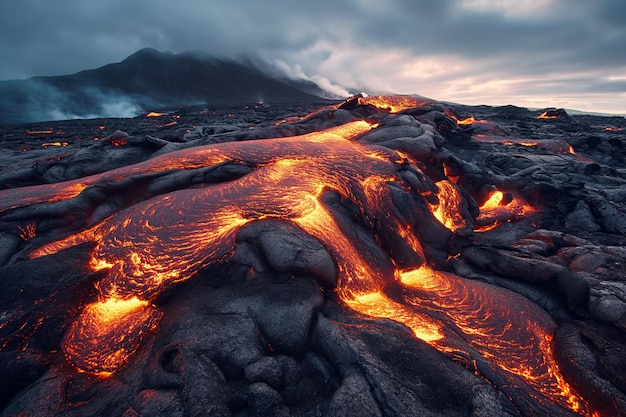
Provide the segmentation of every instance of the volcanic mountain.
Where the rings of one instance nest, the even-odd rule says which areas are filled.
[[[284,78],[268,75],[247,61],[243,63],[218,59],[202,53],[185,52],[177,55],[147,48],[139,51],[120,62],[70,75],[34,78],[0,82],[0,123],[18,123],[79,118],[112,117],[129,117],[149,108],[159,108],[178,105],[201,104],[219,105],[261,102],[276,102],[310,101],[325,93],[314,82],[301,81],[292,82]]]

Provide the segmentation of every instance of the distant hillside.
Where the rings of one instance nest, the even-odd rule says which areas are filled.
[[[219,60],[213,57],[196,53],[173,54],[152,49],[142,49],[121,62],[70,75],[50,77],[36,77],[25,80],[0,81],[0,123],[18,123],[76,118],[103,117],[129,117],[139,112],[158,107],[189,104],[205,104],[220,105],[256,102],[320,100],[318,96],[310,94],[323,91],[312,83],[293,83],[267,75],[253,66],[231,61]]]

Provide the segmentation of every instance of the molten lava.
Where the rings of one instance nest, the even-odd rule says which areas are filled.
[[[113,138],[110,140],[111,144],[115,147],[121,147],[127,145],[129,142],[127,138],[121,137],[119,138]]]
[[[577,154],[572,146],[563,140],[544,140],[534,141],[515,138],[491,135],[477,134],[473,136],[473,140],[484,143],[499,143],[508,146],[512,146],[516,145],[528,147],[534,147],[546,150],[555,154],[562,155],[573,155],[580,161],[592,163],[595,162],[587,158]]]
[[[40,135],[51,134],[53,133],[53,129],[48,129],[46,130],[35,131],[31,131],[25,132],[29,135]]]
[[[474,117],[475,116],[473,116],[460,120],[457,119],[456,122],[459,125],[469,125],[475,122],[476,121]]]
[[[453,118],[457,125],[462,125],[462,126],[466,125],[479,124],[489,124],[488,120],[475,119],[475,117],[473,116],[468,117],[464,119],[459,120],[456,116],[450,113],[445,113],[447,114],[451,117]]]
[[[516,220],[527,214],[534,213],[536,210],[520,197],[514,195],[510,193],[504,193],[498,190],[491,193],[487,199],[480,207],[480,213],[475,223],[476,226],[474,230],[477,232],[484,232],[495,228],[503,223]]]
[[[430,208],[433,214],[445,227],[454,232],[467,227],[467,222],[461,213],[460,207],[463,201],[463,199],[456,186],[452,181],[446,180],[442,180],[435,183],[439,190],[437,195],[438,199],[438,204],[430,204]]]
[[[397,113],[411,108],[420,107],[427,104],[433,104],[434,102],[428,99],[411,96],[370,96],[366,97],[359,97],[358,100],[359,104],[364,105],[370,105],[386,110],[391,113]]]
[[[548,314],[526,299],[515,293],[477,281],[463,279],[452,274],[433,270],[425,266],[418,269],[400,272],[399,280],[408,289],[404,295],[404,304],[427,312],[440,326],[446,336],[429,342],[441,351],[453,355],[461,353],[468,367],[483,375],[495,374],[504,378],[507,383],[520,388],[525,384],[533,388],[532,397],[543,404],[553,401],[566,408],[583,411],[586,405],[572,390],[561,375],[552,353],[552,336],[555,326]],[[413,328],[411,322],[402,321],[402,315],[395,319]],[[479,356],[466,348],[465,341]],[[451,327],[445,323],[455,323]],[[521,327],[515,323],[525,323]],[[499,378],[492,376],[493,382]]]
[[[146,114],[146,117],[150,118],[155,117],[160,117],[168,115],[166,114],[168,113],[154,112],[150,112]]]
[[[386,111],[390,113],[397,113],[408,109],[422,106],[426,104],[434,104],[434,101],[422,98],[411,96],[366,96],[359,95],[351,97],[348,101],[355,101],[360,105],[370,105]],[[338,103],[320,108],[300,117],[291,117],[277,121],[273,125],[280,125],[286,123],[291,123],[306,119],[327,110],[336,110],[345,103]]]
[[[497,287],[435,270],[428,266],[415,225],[407,223],[392,203],[391,185],[419,196],[422,191],[410,187],[397,172],[400,166],[407,163],[407,158],[393,150],[361,144],[354,139],[373,128],[367,121],[356,121],[320,132],[295,137],[216,144],[171,152],[141,163],[73,181],[1,192],[0,212],[27,205],[73,198],[86,188],[140,174],[201,168],[229,161],[243,161],[253,168],[250,173],[232,181],[179,190],[152,197],[122,210],[83,231],[32,250],[30,258],[41,257],[86,242],[95,243],[89,266],[106,274],[97,284],[97,298],[85,306],[67,331],[61,346],[68,360],[80,371],[106,376],[123,366],[140,346],[142,339],[157,327],[162,314],[153,304],[157,296],[172,284],[189,279],[202,268],[232,256],[240,228],[248,223],[273,218],[288,220],[322,243],[336,262],[338,296],[348,307],[368,316],[389,318],[407,325],[417,337],[482,376],[511,398],[521,408],[527,396],[541,404],[555,404],[590,416],[587,404],[567,385],[554,359],[551,342],[555,324],[543,310],[519,295]],[[373,259],[355,231],[344,225],[323,201],[330,192],[355,205],[360,223],[379,241],[384,240],[381,231],[401,237],[410,249],[414,267],[402,269],[396,259]],[[434,215],[453,232],[468,226],[459,209],[464,201],[455,184],[447,180],[436,182],[438,203],[429,205]],[[514,219],[534,210],[520,198],[499,192],[490,197],[482,206],[478,222],[493,224]],[[421,105],[420,99],[401,97],[390,101],[367,97],[358,99],[392,112]]]
[[[555,119],[559,117],[558,113],[557,113],[554,111],[545,111],[538,116],[536,117],[539,119]]]
[[[68,142],[60,142],[56,141],[58,142],[52,142],[42,143],[42,145],[41,146],[45,148],[50,147],[61,147],[68,146]]]
[[[159,128],[163,128],[173,126],[177,124],[177,122],[176,121],[172,121],[162,125],[158,125],[157,127]]]
[[[25,226],[21,227],[19,227],[20,232],[19,235],[21,239],[25,241],[30,239],[36,236],[36,227],[37,229],[36,223],[30,223]]]
[[[145,335],[151,332],[156,327],[161,316],[159,312],[146,301],[134,297],[127,299],[121,299],[110,297],[103,301],[97,301],[87,305],[83,310],[80,320],[73,323],[66,334],[62,347],[67,358],[81,371],[86,371],[102,376],[110,376],[138,346]],[[130,333],[126,327],[130,322],[134,330]]]

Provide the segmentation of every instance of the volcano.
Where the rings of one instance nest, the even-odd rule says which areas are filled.
[[[258,102],[292,102],[318,100],[327,94],[312,82],[296,81],[269,75],[258,69],[249,61],[221,60],[205,54],[189,52],[178,54],[147,48],[134,53],[121,62],[69,75],[46,77],[34,77],[26,80],[0,81],[0,124],[33,122],[50,120],[77,119],[104,117],[131,117],[148,109],[168,107],[179,105],[202,104],[217,106]]]
[[[304,102],[258,103],[226,107],[182,106],[129,119],[101,119],[18,125],[3,128],[0,203],[0,356],[2,415],[239,416],[575,416],[626,416],[626,282],[626,209],[623,117],[570,116],[564,110],[452,105],[414,96],[356,96],[339,103]]]

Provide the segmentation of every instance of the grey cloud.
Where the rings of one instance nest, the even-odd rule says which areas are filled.
[[[372,79],[356,59],[364,51],[395,51],[416,59],[428,56],[452,56],[473,64],[471,68],[451,69],[447,81],[451,81],[453,75],[486,78],[506,77],[512,79],[543,74],[569,73],[574,70],[616,73],[626,68],[626,55],[620,52],[626,42],[626,11],[621,0],[590,1],[586,0],[554,0],[549,8],[525,15],[513,16],[496,9],[463,9],[461,0],[424,1],[408,0],[381,1],[377,0],[321,0],[306,2],[279,0],[258,2],[249,0],[227,1],[183,0],[175,2],[159,0],[98,0],[58,0],[45,2],[34,0],[4,0],[0,5],[0,79],[70,73],[119,61],[144,46],[177,53],[189,50],[202,50],[222,58],[254,54],[300,66],[310,76],[321,75],[332,81]],[[380,77],[388,76],[378,84],[392,83],[394,68],[378,68]],[[603,83],[603,88],[623,88],[622,83]],[[332,72],[316,74],[322,68]],[[337,56],[345,53],[344,61]]]

